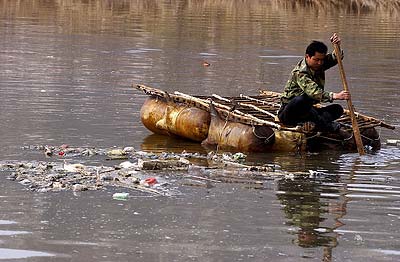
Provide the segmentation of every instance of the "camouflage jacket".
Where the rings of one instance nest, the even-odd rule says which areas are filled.
[[[322,69],[318,71],[314,71],[310,69],[306,63],[305,58],[298,62],[296,66],[292,71],[290,79],[287,82],[284,91],[281,96],[281,103],[286,104],[292,99],[297,96],[305,94],[314,99],[315,103],[326,102],[333,102],[333,93],[324,90],[325,80],[325,71],[330,68],[336,65],[337,61],[335,55],[327,54]]]

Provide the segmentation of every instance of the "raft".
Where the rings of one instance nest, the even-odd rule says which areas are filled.
[[[179,137],[201,143],[207,147],[216,147],[220,149],[244,152],[314,152],[328,149],[332,150],[356,151],[357,149],[353,133],[349,111],[345,110],[343,115],[337,121],[342,125],[340,133],[307,132],[299,126],[293,127],[282,125],[277,117],[277,112],[280,106],[280,93],[269,91],[261,91],[259,95],[252,96],[240,95],[236,97],[224,97],[214,94],[210,96],[194,96],[175,91],[173,94],[162,90],[143,85],[134,85],[132,86],[149,96],[142,106],[140,114],[142,123],[149,130],[157,134]],[[371,150],[377,150],[381,148],[380,136],[375,128],[380,127],[394,129],[394,127],[378,119],[355,112],[356,117],[364,146]]]

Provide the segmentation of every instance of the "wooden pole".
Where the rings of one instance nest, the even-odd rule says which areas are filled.
[[[354,108],[352,103],[351,98],[347,100],[347,104],[352,124],[352,127],[356,144],[358,152],[360,155],[364,155],[365,151],[363,145],[360,132],[357,121],[354,111]],[[344,90],[348,92],[349,92],[349,90],[344,70],[343,65],[341,58],[341,53],[340,48],[338,44],[333,44],[336,56],[338,63],[339,70],[343,85]]]

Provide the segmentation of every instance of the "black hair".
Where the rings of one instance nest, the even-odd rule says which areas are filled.
[[[320,52],[318,53],[326,54],[328,50],[327,46],[322,42],[313,40],[309,45],[308,45],[306,50],[306,54],[310,56],[314,56],[315,54],[315,52]]]

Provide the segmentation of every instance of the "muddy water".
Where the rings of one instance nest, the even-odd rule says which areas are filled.
[[[398,93],[400,50],[399,12],[391,10],[367,11],[321,6],[317,9],[286,5],[284,1],[171,1],[0,1],[0,120],[1,160],[46,160],[41,153],[21,149],[22,146],[40,144],[97,147],[128,146],[151,151],[189,151],[206,153],[198,144],[152,135],[140,124],[139,113],[140,107],[146,97],[132,88],[131,83],[142,83],[167,90],[201,95],[215,93],[222,95],[255,94],[260,89],[281,90],[292,67],[304,53],[304,48],[311,39],[327,40],[332,32],[340,33],[346,54],[344,64],[356,109],[399,127]],[[31,192],[21,185],[6,179],[7,172],[0,175],[0,260],[27,261],[320,261],[392,261],[400,259],[400,148],[383,145],[382,151],[359,158],[356,154],[329,152],[316,155],[266,154],[248,156],[250,163],[276,163],[286,170],[318,170],[318,174],[306,179],[275,179],[265,182],[262,190],[255,190],[241,184],[219,184],[212,188],[179,187],[174,197],[154,197],[132,191],[128,201],[114,201],[111,195],[119,189],[74,194],[70,192],[42,194]],[[327,90],[339,90],[341,85],[337,69],[331,69],[327,76]],[[399,139],[399,131],[381,129],[381,139]],[[171,177],[166,171],[156,176]],[[114,161],[97,164],[114,165]],[[203,67],[204,60],[212,65]]]

